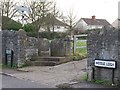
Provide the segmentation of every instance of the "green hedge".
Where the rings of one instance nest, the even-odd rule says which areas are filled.
[[[42,38],[52,39],[57,38],[62,38],[66,36],[66,34],[64,33],[52,32],[40,32],[39,35],[40,38]]]
[[[3,16],[2,19],[2,30],[16,30],[16,31],[20,29],[21,27],[22,29],[22,24],[19,23],[5,16]]]

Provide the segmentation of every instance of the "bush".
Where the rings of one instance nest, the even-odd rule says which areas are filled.
[[[76,51],[74,55],[72,55],[72,59],[75,60],[81,60],[87,57],[81,53],[77,52]]]
[[[2,19],[2,30],[15,30],[18,31],[21,27],[22,29],[22,24],[19,23],[5,16],[3,16]]]
[[[36,30],[34,25],[32,24],[27,24],[25,25],[24,26],[24,30],[27,32],[36,32],[38,30]]]
[[[46,38],[51,40],[52,39],[59,38],[63,38],[67,35],[64,33],[53,32],[49,32],[45,31],[46,32],[39,32],[39,37],[42,38]]]
[[[27,32],[27,34],[26,32],[27,36],[32,37],[38,37],[38,33],[36,32]]]

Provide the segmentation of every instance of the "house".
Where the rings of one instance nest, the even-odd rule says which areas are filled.
[[[116,19],[112,24],[112,26],[116,29],[120,28],[120,19]]]
[[[61,21],[57,18],[53,16],[49,16],[45,18],[45,23],[39,30],[39,32],[45,31],[49,29],[51,32],[66,32],[67,30],[68,25],[65,23]]]
[[[108,26],[112,27],[112,26],[107,20],[103,19],[96,19],[95,15],[94,17],[93,15],[92,18],[81,18],[77,23],[75,27],[77,29],[84,32],[84,31],[92,29],[101,29],[105,26]]]

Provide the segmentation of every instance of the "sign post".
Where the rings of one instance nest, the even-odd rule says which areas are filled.
[[[10,49],[6,49],[5,53],[6,59],[5,65],[6,63],[6,65],[10,65],[12,68],[13,64],[13,51]]]
[[[115,70],[117,65],[115,64],[117,64],[116,61],[112,60],[95,60],[95,65],[96,67],[107,68],[112,69],[112,83],[114,86],[114,70]]]
[[[25,13],[23,12],[27,11],[25,12],[30,13],[30,9],[24,6],[20,6],[16,7],[17,11],[22,14],[22,27],[24,27],[24,15]]]

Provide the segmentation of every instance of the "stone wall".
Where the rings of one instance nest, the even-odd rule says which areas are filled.
[[[17,64],[15,65],[20,66],[24,64],[24,62],[32,57],[32,55],[38,55],[38,48],[37,44],[38,46],[37,42],[38,43],[37,39],[36,39],[33,37],[28,37],[26,36],[26,32],[22,30],[16,31],[11,31],[6,30],[2,31],[2,60],[4,64],[6,61],[6,50],[8,50],[8,49],[13,51],[13,64]]]
[[[50,41],[47,39],[39,38],[38,41],[38,50],[39,52],[38,51],[39,56],[50,56]]]
[[[105,80],[111,82],[118,83],[116,84],[120,83],[120,42],[118,36],[118,30],[113,30],[109,28],[104,28],[101,30],[93,30],[88,32],[87,50],[88,52],[87,65],[87,69],[88,69],[92,68],[93,72],[93,77],[90,77],[96,80]],[[117,68],[113,70],[114,69],[112,69],[97,67],[94,65],[94,61],[95,59],[106,60],[112,60],[117,62]],[[87,73],[89,78],[90,78],[89,76],[91,72],[91,71],[87,70],[89,71]],[[115,74],[112,74],[113,73]]]
[[[48,56],[63,56],[63,57],[67,55],[71,55],[70,54],[71,45],[69,41],[65,41],[64,39],[58,39],[50,41],[50,40],[40,38],[30,37],[27,36],[25,31],[24,30],[14,31],[3,30],[1,33],[2,43],[2,57],[3,63],[6,63],[6,50],[12,50],[13,52],[13,63],[17,65],[17,66],[21,66],[22,65],[27,61],[29,61],[32,57],[41,56],[41,57],[43,56],[47,57],[46,56],[50,57]]]
[[[71,53],[71,41],[69,39],[65,39],[61,38],[62,39],[56,39],[52,40],[50,46],[51,52],[51,56],[56,56],[60,57],[63,56],[61,57],[65,56],[69,56]]]
[[[2,32],[1,31],[2,35],[2,59],[4,64],[5,62],[5,53],[6,49],[9,49],[14,51],[14,59],[12,60],[16,60],[13,62],[17,63],[17,61],[16,61],[18,57],[18,43],[17,39],[18,41],[17,32],[12,32],[5,30]]]

